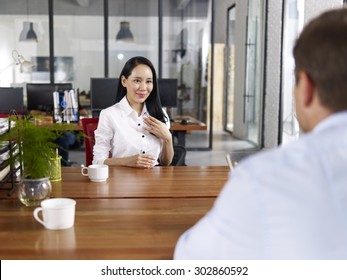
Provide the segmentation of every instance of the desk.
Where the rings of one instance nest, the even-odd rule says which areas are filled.
[[[150,259],[172,259],[174,248],[178,238],[183,232],[199,220],[211,207],[228,176],[228,167],[224,166],[202,167],[161,167],[143,170],[132,168],[110,168],[110,177],[107,183],[91,183],[79,173],[80,168],[63,168],[62,174],[63,180],[59,183],[53,183],[53,196],[65,196],[72,197],[77,200],[75,223],[73,228],[60,231],[53,231],[47,230],[33,218],[32,212],[34,208],[22,205],[16,197],[8,199],[1,199],[0,208],[0,259]]]
[[[177,137],[177,144],[180,145],[185,146],[185,137],[187,133],[190,133],[195,130],[207,130],[207,126],[204,123],[194,119],[192,119],[185,125],[181,124],[179,121],[170,123],[170,130],[172,131],[173,135]],[[63,126],[62,124],[62,129],[66,130],[75,131],[83,131],[83,128],[80,119],[79,123],[70,123],[68,126],[65,122]],[[35,120],[35,123],[40,126],[50,126],[54,123],[51,116],[45,116],[43,117],[39,117],[41,118]]]
[[[173,136],[177,136],[177,144],[180,145],[185,146],[185,137],[187,133],[190,133],[195,130],[207,130],[207,125],[204,123],[190,117],[188,123],[186,124],[181,124],[179,119],[176,121],[171,123],[171,128],[169,129],[173,132]]]
[[[55,129],[60,129],[60,124],[61,124],[61,130],[78,131],[83,131],[83,129],[80,121],[77,123],[55,123],[53,121],[52,117],[48,116],[44,116],[46,117],[37,118],[35,119],[35,123],[37,126],[48,127],[53,126],[53,123]]]

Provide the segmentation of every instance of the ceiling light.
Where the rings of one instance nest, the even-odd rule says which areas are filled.
[[[27,1],[27,21],[24,21],[23,24],[23,29],[20,35],[19,40],[20,41],[33,41],[37,42],[38,41],[37,36],[33,28],[33,22],[31,22],[28,20],[29,14],[29,7],[28,0]]]
[[[34,30],[33,29],[33,22],[30,22],[27,21],[23,22],[23,29],[20,35],[19,41],[36,41],[37,43],[37,36]]]
[[[120,22],[120,29],[116,37],[116,41],[123,41],[130,42],[134,41],[134,38],[132,33],[130,30],[130,24],[129,22],[125,20],[126,11],[126,7],[125,0],[124,0],[123,5],[124,20]]]

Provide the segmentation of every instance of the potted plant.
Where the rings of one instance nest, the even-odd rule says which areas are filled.
[[[8,133],[0,137],[0,141],[9,140],[14,141],[17,145],[17,155],[10,160],[20,162],[21,177],[18,189],[18,195],[21,202],[27,206],[34,206],[39,205],[42,200],[50,196],[51,190],[51,185],[50,178],[51,172],[50,166],[53,159],[57,158],[57,148],[59,148],[55,141],[64,131],[68,130],[68,124],[57,124],[53,123],[49,125],[38,125],[37,121],[41,117],[29,115],[21,119],[17,117],[10,117],[12,125]]]

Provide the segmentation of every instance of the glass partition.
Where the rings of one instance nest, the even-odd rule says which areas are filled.
[[[22,86],[26,82],[32,82],[34,79],[33,75],[37,69],[35,58],[39,56],[48,54],[48,48],[49,44],[48,35],[48,1],[40,2],[36,0],[20,1],[15,0],[11,1],[0,1],[0,36],[1,40],[0,49],[0,86]],[[33,62],[35,67],[31,67]]]
[[[103,17],[104,11],[104,1],[100,0],[90,1],[88,6],[80,5],[78,1],[72,3],[62,0],[53,0],[54,22],[54,81],[58,83],[67,82],[71,82],[75,88],[78,88],[80,93],[88,95],[90,91],[90,78],[104,76],[104,21]],[[46,49],[43,59],[49,59],[49,54]]]
[[[144,1],[128,0],[114,0],[108,1],[109,25],[108,39],[109,55],[109,77],[118,77],[125,62],[133,56],[144,56],[150,59],[158,73],[158,48],[159,44],[158,7],[158,0],[148,0]]]
[[[213,0],[172,1],[168,0],[95,0],[91,1],[41,0],[12,0],[10,1],[0,1],[0,34],[2,41],[0,48],[0,86],[10,86],[25,83],[72,83],[73,87],[79,90],[81,106],[90,106],[90,79],[101,77],[118,77],[126,60],[135,55],[143,55],[150,59],[158,71],[159,78],[168,79],[177,79],[177,106],[167,108],[171,118],[183,117],[192,122],[202,122],[207,124],[208,130],[194,131],[187,135],[187,148],[211,149],[211,127],[210,123],[212,93],[210,75],[213,62],[211,39],[212,13]],[[34,65],[27,72],[18,62],[18,54],[27,63]],[[37,38],[30,41],[24,40],[25,36],[32,35],[34,30]],[[133,40],[123,40],[130,31]]]
[[[283,44],[283,51],[282,55],[283,59],[282,74],[282,123],[281,121],[282,127],[281,144],[286,144],[298,138],[300,129],[295,116],[295,111],[293,95],[293,91],[295,84],[294,70],[295,66],[294,59],[292,53],[294,43],[303,26],[304,20],[304,4],[302,1],[294,0],[285,0],[284,17]]]
[[[180,120],[183,118],[189,121],[207,123],[209,118],[208,99],[208,86],[210,82],[208,76],[209,67],[210,67],[208,60],[211,52],[211,1],[201,1],[197,0],[185,1],[177,1],[163,0],[163,23],[162,78],[174,78],[178,80],[177,96],[178,102],[176,108],[170,108],[171,118]],[[186,145],[188,149],[203,148],[207,148],[209,144],[209,127],[206,131],[192,131],[186,138]]]
[[[226,85],[225,106],[224,108],[225,112],[225,118],[224,129],[229,132],[233,131],[234,98],[235,88],[235,37],[236,7],[235,5],[228,9],[227,18],[227,36],[226,59],[227,70],[226,79]]]
[[[246,139],[252,143],[257,147],[261,146],[262,124],[262,106],[264,91],[263,93],[264,47],[265,13],[265,0],[249,0],[248,5],[247,36],[246,41],[246,70],[244,100],[243,119],[246,130]]]

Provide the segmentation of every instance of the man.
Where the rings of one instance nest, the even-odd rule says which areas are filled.
[[[303,131],[308,132],[297,141],[275,150],[257,154],[238,165],[209,213],[194,226],[182,235],[177,243],[174,255],[174,259],[347,259],[347,34],[347,8],[327,12],[315,19],[306,26],[297,41],[294,49],[296,85],[294,91],[297,117]]]

